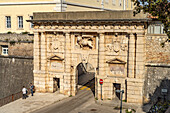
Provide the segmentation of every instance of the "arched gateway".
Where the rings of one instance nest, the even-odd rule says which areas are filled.
[[[146,15],[140,14],[134,17],[133,15],[133,11],[118,11],[110,12],[112,11],[104,12],[101,11],[97,12],[67,12],[59,13],[55,12],[51,13],[34,13],[34,19],[30,22],[34,22],[34,83],[36,87],[37,91],[44,92],[53,92],[59,88],[60,92],[66,95],[76,95],[77,89],[78,80],[76,72],[77,72],[77,67],[80,63],[83,64],[91,64],[95,70],[96,86],[96,97],[100,99],[100,89],[100,85],[98,82],[101,78],[104,81],[103,86],[103,99],[113,99],[119,95],[115,93],[115,89],[120,89],[125,91],[124,99],[128,102],[142,103],[143,99],[143,90],[144,68],[145,54],[144,56],[145,49],[144,45],[145,41],[145,27],[148,20],[146,17]]]

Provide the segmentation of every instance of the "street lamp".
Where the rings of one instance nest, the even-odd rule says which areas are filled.
[[[121,93],[121,100],[120,109],[120,113],[122,113],[122,101],[124,90],[116,90],[117,93]]]

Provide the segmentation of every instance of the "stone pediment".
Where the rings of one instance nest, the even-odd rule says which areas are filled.
[[[106,62],[106,63],[113,64],[125,64],[127,63],[117,58],[115,58],[107,61]]]
[[[48,58],[48,60],[52,60],[63,61],[64,59],[56,55],[53,56]]]

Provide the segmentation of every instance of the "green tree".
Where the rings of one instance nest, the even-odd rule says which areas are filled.
[[[167,41],[170,41],[170,0],[131,0],[133,1],[135,6],[134,11],[134,15],[141,12],[141,10],[145,12],[143,13],[148,13],[160,21],[164,24],[164,30],[168,37]]]

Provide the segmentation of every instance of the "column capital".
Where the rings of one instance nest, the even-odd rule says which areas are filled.
[[[142,36],[146,35],[142,32],[140,33],[134,33],[138,36]]]
[[[32,32],[36,35],[40,32],[37,31]]]
[[[44,31],[39,32],[43,35],[45,35],[47,33]]]
[[[96,33],[99,33],[97,34],[103,35],[106,33],[104,31],[100,31]]]
[[[63,33],[68,34],[70,34],[70,31],[63,31]]]

